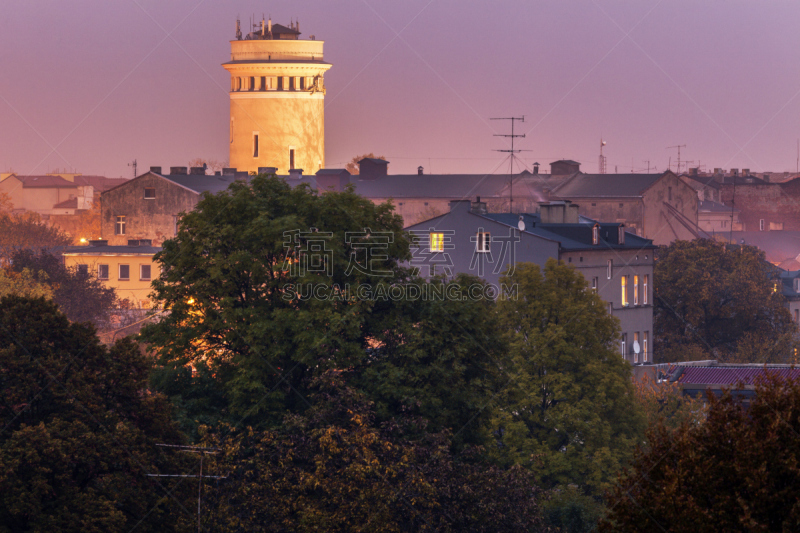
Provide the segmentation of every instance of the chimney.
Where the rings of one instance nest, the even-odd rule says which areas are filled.
[[[258,167],[258,169],[257,173],[260,174],[265,174],[269,175],[276,174],[278,169],[276,168],[278,167]],[[234,171],[235,173],[235,168]]]
[[[202,167],[191,167],[190,174],[193,175],[205,175],[206,167],[204,166]]]
[[[484,215],[488,213],[488,211],[486,203],[481,201],[480,196],[476,196],[476,201],[472,203],[470,208],[470,212],[474,214]]]
[[[237,169],[234,167],[224,167],[222,170],[222,174],[225,175],[231,175],[236,173]]]
[[[698,176],[698,168],[696,167],[689,169],[689,175],[692,176]]]
[[[422,167],[424,166],[419,166],[417,170],[418,171],[418,175],[423,175],[424,168]]]
[[[302,179],[303,169],[298,169],[297,168],[289,170],[289,175],[291,179]]]
[[[579,222],[578,209],[578,205],[574,204],[570,201],[555,201],[551,202],[544,202],[539,205],[539,216],[543,224],[576,224]]]
[[[533,164],[533,173],[534,175],[538,175],[539,173],[539,163],[537,162]]]
[[[732,176],[737,177],[739,176],[739,169],[737,168],[731,168],[731,170],[730,172]]]
[[[170,167],[170,174],[173,175],[187,175],[187,167]]]
[[[379,177],[388,175],[388,166],[389,162],[384,160],[373,158],[364,158],[358,162],[359,166],[359,179],[364,180],[373,180]]]
[[[719,176],[723,174],[723,169],[719,167],[715,167],[714,170],[714,175]]]
[[[742,171],[742,175],[745,176],[750,176],[750,169],[748,168],[743,168]]]
[[[150,172],[158,174],[161,174],[162,170],[162,167],[160,166],[151,166],[150,168]]]

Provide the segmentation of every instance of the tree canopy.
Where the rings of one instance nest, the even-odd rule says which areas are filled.
[[[609,514],[600,527],[602,531],[666,531],[698,533],[724,531],[800,531],[800,505],[796,496],[800,490],[800,438],[800,382],[785,381],[774,374],[758,382],[749,407],[728,392],[720,398],[708,393],[708,417],[700,424],[686,421],[675,430],[669,430],[662,424],[652,425],[648,431],[648,446],[637,452],[630,469],[623,473],[609,495]]]
[[[506,277],[501,282],[518,285],[518,298],[502,298],[498,305],[501,322],[506,325],[509,354],[508,381],[495,403],[497,407],[493,426],[498,446],[495,453],[501,461],[528,465],[535,473],[544,488],[577,484],[584,493],[600,496],[643,435],[643,419],[635,405],[630,365],[621,358],[616,348],[619,335],[619,322],[608,313],[606,305],[594,291],[589,290],[582,275],[572,267],[550,259],[542,272],[537,265],[526,263],[516,265],[513,277]]]
[[[71,324],[51,301],[6,295],[0,301],[0,485],[0,531],[128,532],[137,525],[137,531],[173,531],[183,517],[180,488],[170,496],[165,484],[146,476],[150,473],[172,473],[181,468],[180,459],[166,458],[155,444],[182,442],[171,416],[171,409],[166,399],[145,389],[150,365],[134,342],[124,338],[109,349],[99,343],[90,324]]]
[[[693,241],[677,241],[659,250],[654,271],[656,294],[654,305],[655,354],[657,362],[683,361],[688,357],[714,359],[726,362],[774,363],[789,361],[797,327],[793,322],[778,287],[780,283],[776,268],[767,262],[763,253],[752,246],[729,246],[709,240],[702,239]],[[753,360],[752,345],[773,347],[771,351],[759,351],[763,360]]]
[[[46,225],[38,214],[34,212],[27,212],[16,214],[0,211],[0,261],[8,264],[13,254],[21,250],[39,250],[69,245],[72,241],[71,237],[57,228]]]

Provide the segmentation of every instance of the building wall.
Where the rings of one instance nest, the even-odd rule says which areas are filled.
[[[0,192],[5,192],[10,196],[14,209],[21,209],[37,212],[41,214],[52,214],[54,205],[63,201],[83,195],[83,187],[51,187],[23,188],[22,182],[14,176],[12,176],[0,182]]]
[[[430,198],[421,197],[413,198],[391,199],[397,213],[403,218],[404,226],[411,226],[449,212],[450,202],[460,198]],[[528,196],[522,196],[514,199],[513,207],[515,212],[535,213],[539,204],[538,199]],[[507,198],[488,198],[482,197],[482,201],[486,202],[488,211],[494,213],[509,212],[509,202]],[[391,200],[386,198],[370,198],[376,205]]]
[[[708,233],[725,233],[731,231],[731,219],[730,215],[723,212],[698,212],[698,225],[700,229]],[[733,231],[741,231],[742,227],[738,220],[738,216],[734,213],[733,227]]]
[[[785,183],[767,184],[737,184],[735,188],[735,197],[733,184],[726,184],[722,186],[721,196],[722,202],[729,206],[735,200],[735,207],[740,210],[739,218],[743,226],[743,231],[760,231],[762,219],[764,230],[777,229],[796,231],[800,230],[800,179],[795,179]]]
[[[691,240],[696,238],[695,234],[678,221],[674,215],[663,205],[667,203],[681,212],[692,228],[697,228],[698,202],[696,191],[686,184],[675,175],[667,173],[644,192],[642,196],[644,208],[643,237],[650,239],[657,245],[667,245],[676,240]]]
[[[644,217],[644,208],[642,198],[568,198],[578,205],[580,214],[598,221],[624,223],[629,232],[641,236]]]
[[[126,245],[129,239],[151,239],[154,246],[160,246],[164,240],[175,236],[177,218],[181,212],[191,212],[201,197],[197,193],[151,173],[147,173],[123,185],[102,193],[101,198],[101,237],[107,239],[110,245]],[[125,235],[117,235],[115,231],[116,216],[125,216]],[[155,188],[155,199],[144,199],[144,188]]]
[[[97,276],[99,265],[109,265],[109,275],[107,280],[100,280],[104,285],[115,289],[118,297],[129,301],[132,307],[146,309],[152,307],[149,295],[152,290],[151,281],[156,278],[160,270],[159,264],[153,262],[153,255],[117,255],[65,254],[64,259],[66,267],[75,267],[79,265],[87,265],[90,273]],[[130,275],[128,280],[119,279],[119,265],[130,265]],[[150,265],[151,280],[143,280],[140,276],[140,265]]]

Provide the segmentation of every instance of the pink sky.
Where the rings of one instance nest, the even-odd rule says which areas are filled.
[[[609,171],[641,171],[648,163],[661,172],[678,151],[666,147],[685,143],[680,157],[713,167],[776,171],[795,170],[800,129],[800,2],[731,0],[718,3],[676,0],[615,1],[447,0],[317,0],[273,2],[198,0],[33,0],[0,3],[0,172],[41,173],[61,169],[111,176],[133,176],[128,163],[138,159],[140,174],[150,166],[186,165],[191,158],[228,159],[228,73],[219,65],[228,60],[237,14],[246,26],[251,15],[271,14],[275,23],[299,18],[304,38],[311,34],[325,41],[325,59],[334,65],[326,77],[326,156],[328,168],[342,167],[355,154],[373,152],[388,157],[392,173],[414,172],[419,165],[438,173],[506,171],[501,155],[491,150],[507,147],[494,133],[505,133],[507,125],[489,117],[525,115],[522,159],[528,164],[568,157],[581,162],[583,171],[596,172],[600,138],[605,138]]]

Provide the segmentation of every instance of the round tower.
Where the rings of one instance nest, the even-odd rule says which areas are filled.
[[[325,166],[324,135],[324,73],[332,66],[323,60],[323,41],[316,41],[313,35],[308,39],[300,39],[299,23],[292,22],[289,27],[272,24],[271,19],[256,26],[243,38],[237,19],[237,39],[231,42],[231,61],[222,65],[231,75],[230,108],[230,166],[245,171],[257,172],[259,167],[276,167],[278,174],[284,174],[293,169],[302,169],[307,174],[314,173]]]

